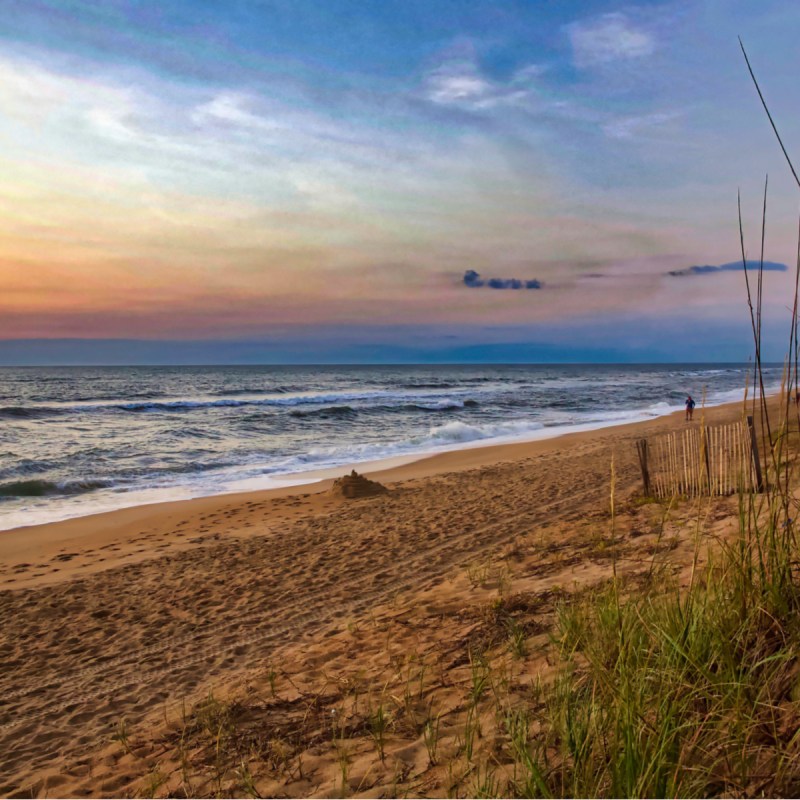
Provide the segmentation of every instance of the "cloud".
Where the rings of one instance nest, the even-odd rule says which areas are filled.
[[[602,127],[604,133],[611,138],[623,140],[629,140],[640,138],[642,134],[646,134],[684,116],[683,112],[677,111],[670,112],[657,112],[641,115],[624,117],[605,123]]]
[[[191,120],[198,125],[203,125],[212,122],[221,123],[236,127],[266,130],[274,130],[280,128],[278,124],[254,112],[253,107],[253,99],[240,92],[232,91],[221,91],[210,100],[199,105],[191,111]]]
[[[427,74],[424,81],[424,97],[433,104],[471,111],[484,111],[504,106],[528,106],[535,100],[534,80],[542,73],[543,67],[531,63],[517,70],[505,81],[492,80],[482,72],[471,47],[461,46],[455,54],[446,57],[437,67]]]
[[[534,279],[523,280],[515,278],[504,279],[498,278],[483,279],[477,271],[473,270],[468,270],[464,272],[463,283],[470,288],[478,288],[485,287],[495,289],[510,289],[514,290],[523,289],[541,289],[543,285],[541,281]]]
[[[651,55],[656,50],[656,42],[651,34],[631,23],[624,13],[615,12],[572,23],[566,29],[573,51],[573,60],[576,67],[583,68],[623,60],[639,58]]]
[[[395,193],[399,184],[433,182],[442,161],[434,136],[430,141],[396,133],[392,128],[310,105],[294,94],[181,83],[160,75],[100,69],[96,62],[75,59],[65,68],[50,53],[29,49],[22,53],[0,54],[0,138],[4,144],[4,157],[41,182],[47,193],[74,172],[80,193],[87,186],[117,182],[117,197],[127,188],[138,205],[163,206],[159,198],[178,192],[196,199],[207,197],[288,212],[348,213],[361,197],[374,209],[378,186]],[[191,214],[194,203],[175,210],[175,223]]]
[[[742,261],[731,262],[720,265],[695,265],[682,269],[669,271],[667,274],[674,277],[681,277],[695,275],[700,275],[742,270]],[[763,261],[763,271],[786,272],[788,269],[787,265],[777,262]],[[746,261],[747,270],[758,270],[761,262],[753,260]]]
[[[450,65],[446,67],[436,71],[428,77],[427,86],[427,97],[434,103],[445,105],[480,105],[488,101],[493,92],[493,86],[478,74],[472,65]]]

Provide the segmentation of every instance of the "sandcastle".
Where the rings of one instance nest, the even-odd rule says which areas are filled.
[[[368,479],[354,470],[351,473],[335,480],[330,491],[336,495],[348,498],[368,497],[388,492],[386,487],[379,483]]]

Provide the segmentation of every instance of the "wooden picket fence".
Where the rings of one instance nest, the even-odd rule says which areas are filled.
[[[668,498],[678,495],[693,497],[704,495],[716,496],[733,494],[741,490],[748,492],[763,491],[763,482],[753,418],[749,417],[741,422],[711,427],[703,425],[636,442],[644,486],[645,494],[659,498]]]

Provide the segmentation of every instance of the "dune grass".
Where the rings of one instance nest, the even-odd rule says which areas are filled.
[[[797,551],[790,526],[775,527],[781,514],[759,516],[757,523],[742,508],[738,540],[718,550],[687,591],[659,582],[647,592],[635,592],[622,602],[614,587],[582,604],[566,605],[560,609],[557,633],[564,667],[545,694],[544,730],[538,742],[539,772],[546,780],[535,794],[559,796],[653,797],[734,795],[739,796],[795,796],[800,786],[800,772],[793,761],[797,756],[800,721],[797,704],[800,625],[798,614]]]

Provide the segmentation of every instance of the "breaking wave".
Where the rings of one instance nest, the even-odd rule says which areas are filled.
[[[40,497],[50,495],[72,495],[86,493],[112,485],[110,481],[95,480],[77,481],[69,481],[61,483],[38,479],[31,479],[0,484],[0,497],[10,498],[19,497]]]

